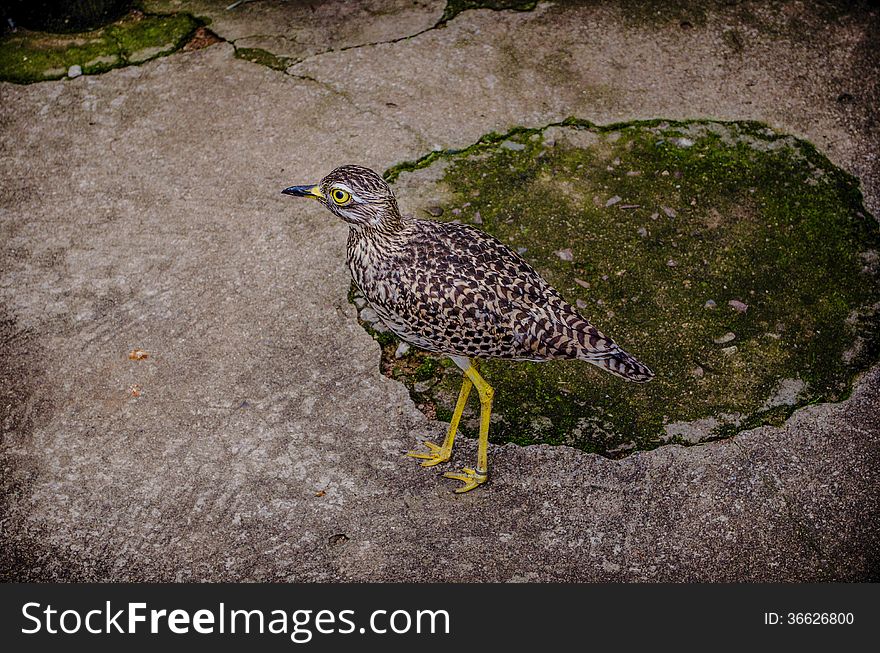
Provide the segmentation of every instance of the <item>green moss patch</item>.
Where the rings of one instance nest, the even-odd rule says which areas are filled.
[[[0,42],[0,80],[21,83],[29,83],[66,77],[71,66],[79,65],[83,74],[96,74],[122,66],[139,63],[174,52],[184,45],[200,25],[198,20],[186,14],[162,15],[146,15],[140,12],[134,12],[115,23],[96,31],[68,34],[54,34],[20,29],[4,36]]]
[[[854,376],[880,357],[877,221],[865,211],[856,180],[835,167],[810,144],[754,123],[640,122],[602,128],[571,122],[541,130],[519,129],[505,136],[491,135],[464,152],[436,154],[389,171],[403,189],[431,183],[441,201],[435,206],[407,205],[405,189],[400,200],[406,209],[477,224],[519,252],[585,316],[656,372],[656,379],[645,385],[628,384],[584,362],[516,363],[492,360],[480,363],[481,372],[497,389],[491,438],[496,442],[564,444],[612,456],[669,442],[696,443],[727,436],[744,428],[782,422],[795,407],[818,401],[838,401],[848,394]],[[403,354],[391,333],[376,334],[383,346],[382,371],[406,384],[418,404],[442,419],[450,416],[462,375],[444,359],[412,350]],[[478,405],[473,399],[464,422],[465,431],[475,431]]]
[[[290,64],[290,59],[287,57],[277,56],[261,48],[235,48],[235,57],[257,64],[266,66],[275,70],[284,71]]]

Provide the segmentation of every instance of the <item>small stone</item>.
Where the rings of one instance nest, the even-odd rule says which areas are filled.
[[[677,138],[671,139],[671,142],[676,145],[683,148],[687,148],[691,147],[694,143],[694,141],[688,138],[684,137]]]
[[[573,261],[573,254],[571,248],[566,248],[564,249],[553,252],[562,260],[565,261]]]
[[[375,310],[368,306],[361,310],[360,315],[360,319],[366,322],[371,324],[376,323],[379,319],[379,317]]]
[[[462,210],[458,208],[454,208],[451,210],[451,214],[457,216],[461,215]]]
[[[648,233],[647,229],[643,227],[640,227],[637,231],[638,235],[643,238],[647,237]]]
[[[476,211],[473,216],[472,221],[475,224],[482,224],[483,222],[480,211]]]
[[[371,328],[378,333],[382,334],[390,332],[385,324],[381,320],[377,320],[375,323],[371,324]]]
[[[581,299],[577,299],[576,302],[576,306],[580,309],[586,309],[588,305],[587,302]]]
[[[655,212],[656,213],[652,213],[650,217],[653,220],[657,220],[659,216],[659,213]]]
[[[586,289],[590,289],[590,283],[581,279],[577,278],[574,279],[574,280],[576,284]]]
[[[364,308],[367,304],[367,302],[365,298],[361,297],[355,297],[354,299],[354,303],[357,309],[360,310]]]
[[[715,344],[725,344],[734,340],[736,336],[733,332],[728,332],[724,334],[713,339]]]
[[[704,371],[702,367],[698,366],[691,370],[691,375],[696,378],[699,379],[699,378],[703,378],[704,374]]]
[[[431,389],[433,382],[432,380],[426,380],[424,381],[416,382],[413,386],[413,390],[418,393],[424,393]]]
[[[443,213],[443,209],[438,206],[430,206],[425,209],[427,213],[428,213],[432,216],[437,217],[441,216]]]
[[[641,171],[637,170],[629,170],[631,171],[627,171],[626,175],[632,177],[636,176],[640,176],[642,174]]]
[[[609,279],[608,275],[602,275],[601,278],[603,281],[607,281]]]
[[[704,307],[704,308],[708,309],[712,309],[716,308],[717,305],[715,301],[711,299],[710,299],[705,302]]]
[[[516,250],[519,255],[524,255],[528,250],[528,248],[526,247],[518,247],[517,250]]]
[[[661,209],[666,216],[670,218],[675,218],[677,215],[677,213],[673,208],[669,207],[661,206]]]
[[[513,151],[519,151],[524,150],[526,146],[524,144],[518,143],[510,140],[506,140],[501,143],[500,147]]]
[[[677,267],[677,265],[678,265],[676,261],[672,259],[669,259],[666,264],[669,267]]]
[[[621,201],[621,197],[617,195],[616,195],[607,200],[604,206],[608,207],[612,206],[617,203]]]
[[[744,313],[748,310],[748,305],[741,301],[737,300],[730,300],[728,303],[729,306],[739,313]]]
[[[395,358],[399,359],[405,356],[409,352],[410,346],[407,342],[400,342],[395,352]]]
[[[350,538],[345,534],[339,533],[341,534],[335,534],[329,537],[328,541],[331,546],[338,546],[346,543]]]
[[[732,356],[737,353],[738,349],[737,346],[732,346],[721,349],[722,353],[728,356]]]
[[[81,76],[83,73],[81,66],[76,64],[70,66],[67,72],[67,76],[72,79]]]

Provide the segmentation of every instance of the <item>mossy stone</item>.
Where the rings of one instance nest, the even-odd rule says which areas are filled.
[[[80,65],[84,74],[97,74],[118,67],[146,61],[175,51],[181,47],[201,24],[198,20],[187,14],[159,15],[146,15],[140,12],[134,12],[124,18],[101,29],[88,32],[61,34],[21,30],[5,35],[0,41],[0,80],[21,83],[28,83],[63,78],[72,65]]]
[[[480,363],[483,375],[497,388],[492,438],[496,442],[564,444],[612,456],[671,442],[692,444],[728,436],[744,428],[782,422],[795,407],[818,401],[837,401],[847,396],[855,375],[877,360],[879,351],[878,222],[865,210],[856,179],[835,167],[809,143],[751,123],[641,121],[602,128],[572,120],[543,130],[518,129],[506,135],[491,134],[463,152],[433,153],[421,161],[399,165],[386,176],[427,173],[442,158],[443,173],[432,177],[442,188],[444,218],[473,221],[518,251],[595,324],[655,370],[656,380],[644,385],[626,383],[582,362],[517,363],[493,360]],[[404,363],[393,358],[397,340],[385,338],[382,368],[411,387],[419,382],[418,402],[432,404],[437,416],[451,414],[461,375],[446,366],[425,367],[431,355],[413,351]],[[472,400],[464,420],[465,430],[476,424],[477,404]],[[426,393],[426,369],[434,369],[436,381]]]

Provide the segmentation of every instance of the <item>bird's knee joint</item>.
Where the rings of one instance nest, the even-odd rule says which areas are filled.
[[[495,391],[491,386],[487,386],[481,394],[481,399],[483,403],[491,403],[494,397]]]

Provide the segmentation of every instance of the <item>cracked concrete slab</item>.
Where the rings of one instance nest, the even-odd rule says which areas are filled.
[[[0,346],[3,437],[0,572],[6,580],[877,580],[880,367],[864,375],[847,401],[801,409],[780,428],[767,427],[699,447],[668,446],[613,461],[564,447],[492,447],[493,480],[477,492],[455,497],[447,481],[401,457],[419,438],[440,436],[445,428],[416,411],[403,386],[378,374],[379,347],[356,322],[343,261],[346,228],[318,207],[294,204],[277,192],[287,184],[312,182],[339,163],[356,162],[381,170],[439,148],[464,147],[486,132],[546,124],[573,115],[599,123],[652,117],[757,119],[811,140],[839,165],[860,177],[870,209],[878,210],[877,163],[877,12],[864,8],[827,21],[800,3],[785,3],[773,20],[822,27],[799,36],[772,35],[718,12],[685,30],[676,22],[630,23],[613,6],[544,4],[532,13],[469,11],[412,39],[313,56],[283,73],[237,59],[228,43],[74,81],[0,86],[0,159],[4,173],[0,212]],[[476,448],[464,440],[453,464],[470,462]],[[724,36],[730,27],[742,35],[738,52]],[[129,360],[133,348],[148,351],[146,360]]]

